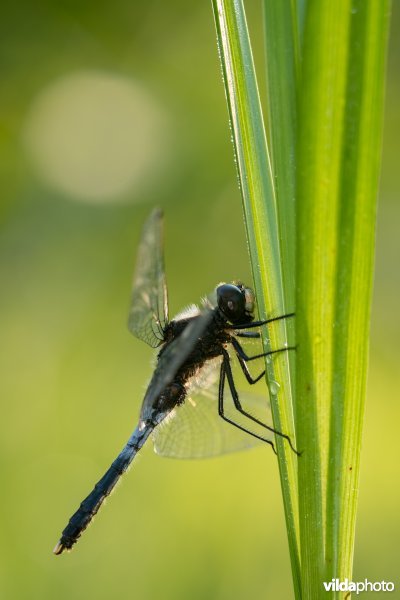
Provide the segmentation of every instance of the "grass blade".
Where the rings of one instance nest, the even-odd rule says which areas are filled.
[[[373,267],[376,197],[380,158],[383,86],[388,26],[389,0],[313,0],[277,3],[264,0],[267,61],[269,129],[272,157],[271,167],[243,3],[239,0],[212,0],[243,203],[250,253],[261,318],[291,310],[295,297],[297,318],[296,423],[298,447],[305,450],[299,464],[298,483],[295,457],[281,439],[277,439],[279,463],[296,598],[316,599],[327,595],[323,583],[337,577],[351,579],[368,346],[369,320]],[[293,437],[292,387],[294,365],[284,356],[266,364],[275,427]],[[287,333],[284,322],[264,340],[265,349],[282,347]]]
[[[243,4],[241,0],[213,0],[213,5],[219,49],[232,130],[238,171],[241,188],[251,262],[261,318],[272,315],[284,314],[284,298],[277,211],[273,181],[261,108],[252,54]],[[297,531],[297,486],[296,457],[287,444],[277,437],[281,482],[283,494],[293,576],[295,588],[299,590],[299,557]],[[266,361],[266,370],[275,428],[289,434],[294,441],[294,431],[292,409],[291,385],[287,353],[283,353],[274,362]],[[264,338],[264,346],[266,350],[283,347],[286,342],[285,324],[281,323],[271,331],[271,339]]]
[[[309,0],[307,4],[300,100],[298,156],[297,315],[297,404],[299,445],[307,450],[299,464],[301,568],[303,598],[315,599],[327,595],[321,583],[335,577],[351,577],[364,396],[374,244],[375,208],[380,151],[382,95],[388,7],[387,2],[341,0],[334,4],[326,0]]]
[[[300,58],[299,53],[297,15],[293,8],[293,3],[288,1],[276,2],[264,0],[264,11],[267,81],[268,119],[272,166],[274,177],[278,219],[282,269],[284,284],[285,306],[292,309],[295,305],[295,261],[296,239],[296,140],[297,118],[297,90]]]
[[[381,150],[382,117],[386,46],[388,30],[389,2],[354,0],[352,6],[349,35],[349,55],[346,86],[346,110],[342,143],[340,203],[338,229],[339,236],[336,284],[332,398],[331,402],[330,461],[328,470],[326,555],[327,579],[351,577],[359,478],[361,439],[363,421],[368,351],[371,296],[374,264],[376,200]]]
[[[299,464],[299,489],[300,533],[303,598],[317,598],[321,595],[324,572],[324,543],[326,488],[328,457],[330,394],[332,379],[332,363],[333,329],[328,324],[334,321],[334,293],[333,284],[336,274],[337,238],[336,234],[338,181],[340,170],[341,142],[345,72],[347,62],[348,0],[340,0],[335,4],[322,0],[308,0],[305,27],[299,122],[298,164],[297,299],[297,388],[298,442],[305,451]]]

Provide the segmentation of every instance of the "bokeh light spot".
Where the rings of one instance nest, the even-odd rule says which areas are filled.
[[[165,113],[155,99],[142,84],[122,76],[100,72],[89,71],[74,73],[57,80],[46,87],[34,100],[30,109],[23,133],[24,142],[35,169],[44,182],[61,192],[78,200],[96,202],[126,200],[127,194],[134,200],[136,191],[154,180],[153,170],[158,171],[165,161],[168,130]]]

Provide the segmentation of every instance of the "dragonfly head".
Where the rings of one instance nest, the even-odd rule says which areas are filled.
[[[224,316],[232,323],[245,323],[254,319],[255,298],[254,293],[250,288],[246,288],[243,284],[238,282],[228,284],[226,283],[218,285],[216,289],[217,301],[218,307]]]

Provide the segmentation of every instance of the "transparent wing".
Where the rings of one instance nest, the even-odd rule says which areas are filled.
[[[263,442],[223,420],[218,413],[218,404],[219,362],[213,365],[213,371],[206,373],[206,381],[202,381],[195,388],[182,406],[176,407],[164,422],[156,428],[153,434],[153,440],[156,453],[166,457],[177,458],[205,458],[250,448],[263,444]],[[272,417],[269,404],[266,396],[255,396],[250,393],[238,390],[239,395],[243,408],[251,414],[266,423],[272,424]],[[272,441],[275,437],[271,432],[251,422],[240,414],[235,408],[230,394],[229,387],[225,383],[225,414],[231,419],[258,434]]]
[[[172,382],[177,372],[192,351],[195,344],[206,328],[212,316],[212,311],[206,310],[192,320],[179,336],[165,347],[161,352],[157,361],[157,365],[145,395],[140,416],[144,420],[154,417],[154,404],[167,385]]]
[[[130,309],[128,320],[128,327],[132,334],[153,347],[159,346],[163,340],[163,329],[168,321],[168,299],[164,267],[163,244],[163,214],[161,209],[155,208],[144,225],[138,251],[132,289]]]

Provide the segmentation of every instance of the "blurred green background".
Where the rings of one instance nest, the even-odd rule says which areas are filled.
[[[151,369],[151,349],[130,336],[125,328],[131,276],[141,224],[156,203],[166,210],[166,258],[171,314],[211,290],[218,281],[239,278],[249,281],[249,267],[210,4],[197,1],[116,2],[17,2],[2,9],[1,30],[0,157],[1,197],[0,269],[1,393],[1,514],[0,597],[7,599],[83,598],[203,599],[292,598],[291,577],[276,461],[268,447],[205,461],[177,461],[160,459],[147,447],[73,553],[56,559],[51,552],[68,518],[121,448],[133,428]],[[399,302],[399,131],[400,73],[399,8],[395,2],[389,60],[382,177],[379,204],[376,276],[354,579],[389,580],[400,586],[398,575],[399,506],[400,336]],[[249,13],[258,64],[262,66],[261,26],[257,5]]]

